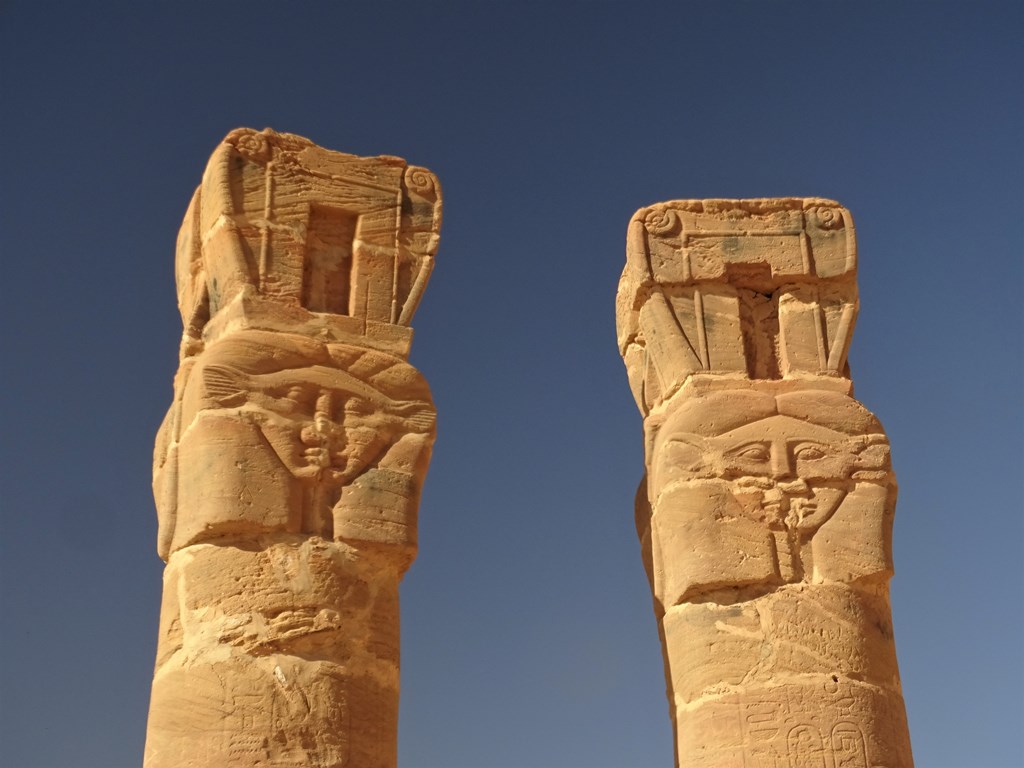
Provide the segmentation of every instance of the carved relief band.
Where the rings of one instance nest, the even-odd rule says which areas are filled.
[[[676,735],[676,765],[706,768],[837,768],[848,766],[910,768],[912,760],[894,647],[888,591],[892,571],[891,536],[896,490],[887,437],[877,419],[854,398],[846,360],[857,311],[856,244],[851,213],[832,201],[817,199],[675,201],[640,210],[629,223],[627,262],[617,293],[618,340],[633,394],[644,418],[646,474],[637,494],[637,525],[664,649],[669,702]]]
[[[398,583],[416,555],[417,508],[435,431],[435,413],[427,382],[406,360],[412,337],[410,323],[432,268],[441,218],[440,188],[434,175],[394,157],[361,158],[323,149],[296,135],[238,129],[218,145],[187,211],[177,243],[176,275],[184,332],[172,405],[158,435],[154,463],[159,555],[167,562],[145,756],[146,768],[235,767],[393,768],[396,761],[398,689]]]

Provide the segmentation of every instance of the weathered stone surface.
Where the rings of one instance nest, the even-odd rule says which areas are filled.
[[[637,494],[637,525],[664,646],[669,700],[677,738],[676,765],[727,768],[734,766],[909,767],[912,763],[890,619],[891,536],[896,490],[887,437],[877,419],[853,397],[846,358],[857,310],[855,237],[850,213],[832,201],[814,199],[675,201],[640,210],[630,223],[626,265],[617,299],[619,342],[635,398],[644,418],[646,475]]]
[[[441,216],[440,188],[432,174],[394,157],[361,158],[321,149],[299,136],[241,129],[230,133],[213,154],[177,239],[177,284],[184,329],[174,400],[158,436],[154,461],[154,489],[159,519],[158,552],[167,563],[145,757],[146,768],[285,766],[388,768],[395,765],[399,679],[398,583],[415,556],[418,503],[434,437],[435,414],[427,382],[406,360],[412,333],[408,326],[432,268]]]

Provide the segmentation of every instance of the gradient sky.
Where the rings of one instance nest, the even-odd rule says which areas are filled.
[[[615,345],[613,302],[629,215],[645,204],[675,198],[813,195],[836,198],[853,211],[859,236],[861,312],[850,358],[858,396],[886,424],[901,488],[895,528],[894,621],[915,755],[922,768],[1007,768],[1023,766],[1024,672],[1022,267],[1024,4],[975,2],[388,3],[4,2],[0,7],[0,121],[6,152],[0,168],[3,283],[0,578],[0,763],[7,768],[128,768],[141,762],[161,585],[149,472],[154,433],[170,400],[180,332],[172,270],[176,231],[211,150],[234,126],[274,127],[353,154],[396,154],[436,171],[445,189],[445,218],[436,269],[416,319],[412,360],[431,382],[439,412],[439,437],[421,507],[420,556],[402,586],[401,768],[668,768],[673,754],[656,626],[633,527],[633,494],[642,471],[641,425]]]

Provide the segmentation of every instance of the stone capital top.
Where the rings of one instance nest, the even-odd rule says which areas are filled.
[[[846,357],[858,306],[856,280],[856,241],[851,213],[836,202],[821,198],[767,198],[742,200],[679,200],[655,204],[639,210],[630,221],[627,239],[627,263],[619,284],[616,307],[619,349],[625,360],[637,405],[645,415],[681,390],[690,376],[738,376],[754,380],[849,378]]]
[[[223,334],[241,328],[291,332],[374,347],[405,357],[413,336],[409,327],[430,274],[438,241],[442,208],[440,184],[432,173],[394,156],[362,157],[324,149],[294,134],[242,128],[230,132],[214,151],[190,205],[178,237],[176,267],[179,306],[185,327],[182,357],[190,356]]]

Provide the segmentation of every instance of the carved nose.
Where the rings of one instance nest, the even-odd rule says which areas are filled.
[[[778,480],[785,479],[793,477],[793,469],[788,452],[784,446],[773,447],[771,454],[771,468],[772,478]]]

